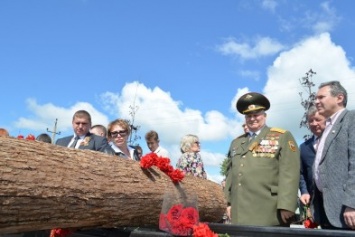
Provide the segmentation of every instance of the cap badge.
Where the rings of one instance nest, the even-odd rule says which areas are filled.
[[[248,110],[252,110],[256,108],[257,107],[253,104],[248,106]]]

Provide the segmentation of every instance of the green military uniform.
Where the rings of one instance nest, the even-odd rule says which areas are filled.
[[[231,206],[232,224],[267,226],[285,225],[282,221],[279,214],[278,209],[283,209],[295,212],[297,205],[297,197],[300,171],[300,156],[298,148],[292,134],[288,131],[280,129],[264,126],[257,137],[253,141],[249,142],[248,134],[243,135],[233,140],[229,150],[230,163],[227,175],[225,191],[226,197]]]

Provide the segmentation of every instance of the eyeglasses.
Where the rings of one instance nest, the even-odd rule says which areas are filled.
[[[120,135],[122,137],[126,135],[127,135],[127,130],[119,130],[121,131],[116,131],[110,132],[110,136],[113,138],[119,137],[117,136]]]
[[[198,141],[194,142],[194,143],[198,145],[202,144]]]

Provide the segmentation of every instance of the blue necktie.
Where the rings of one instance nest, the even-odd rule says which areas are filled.
[[[257,135],[256,133],[252,133],[250,136],[249,140],[250,142],[254,140]]]

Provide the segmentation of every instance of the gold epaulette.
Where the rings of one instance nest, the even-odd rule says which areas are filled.
[[[286,132],[286,130],[279,128],[271,128],[270,130],[271,132],[275,132],[282,133],[282,134]]]
[[[243,137],[246,137],[246,134],[245,133],[235,138],[236,139]]]

